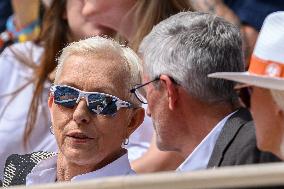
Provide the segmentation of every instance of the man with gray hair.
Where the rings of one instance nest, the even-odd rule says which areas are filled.
[[[206,76],[210,73],[224,71],[230,72],[243,71],[244,67],[242,51],[241,38],[238,28],[223,19],[210,14],[194,12],[182,12],[167,19],[158,24],[142,42],[139,50],[144,60],[144,71],[143,75],[144,84],[137,85],[131,90],[141,102],[148,103],[147,113],[152,117],[156,131],[157,145],[161,150],[180,152],[186,159],[177,170],[183,171],[203,169],[210,167],[257,163],[278,160],[274,156],[259,151],[256,146],[255,132],[251,116],[248,110],[240,106],[233,82],[224,80],[214,80]]]

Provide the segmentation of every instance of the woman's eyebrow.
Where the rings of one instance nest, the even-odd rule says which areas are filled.
[[[116,89],[114,85],[110,84],[101,85],[95,86],[90,88],[90,90],[86,90],[82,88],[82,86],[77,83],[78,84],[68,81],[63,81],[65,80],[61,81],[55,84],[62,85],[67,85],[78,89],[83,91],[90,92],[98,92],[110,94],[114,95],[118,89],[117,88]]]

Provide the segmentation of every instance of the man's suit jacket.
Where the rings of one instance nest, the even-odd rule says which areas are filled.
[[[229,118],[225,124],[217,140],[208,164],[208,168],[224,166],[241,165],[245,164],[249,164],[269,162],[273,162],[280,161],[278,158],[270,153],[261,152],[256,145],[256,140],[255,129],[250,112],[246,108],[241,108]]]

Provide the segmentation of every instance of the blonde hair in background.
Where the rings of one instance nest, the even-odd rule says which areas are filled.
[[[73,42],[63,49],[61,54],[58,59],[58,66],[56,67],[55,82],[56,84],[61,73],[63,65],[67,58],[73,55],[83,55],[83,56],[87,55],[106,54],[111,52],[115,55],[120,57],[126,61],[124,61],[127,72],[123,74],[129,74],[128,79],[126,85],[125,94],[135,106],[141,106],[141,104],[134,95],[130,93],[130,89],[135,85],[141,83],[141,74],[142,68],[141,61],[134,51],[129,48],[130,47],[123,46],[118,43],[112,39],[103,37],[96,36],[94,37],[88,38],[77,42]]]
[[[284,112],[284,91],[280,90],[270,90],[273,98],[276,103],[283,112]]]
[[[151,31],[154,26],[163,20],[169,17],[182,11],[185,11],[192,10],[190,3],[188,0],[168,0],[164,1],[156,0],[137,0],[136,3],[133,8],[132,11],[134,11],[134,22],[135,33],[132,39],[130,39],[129,44],[129,45],[133,50],[137,52],[139,46],[143,38]]]

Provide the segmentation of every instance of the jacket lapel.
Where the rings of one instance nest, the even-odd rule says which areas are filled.
[[[244,124],[252,120],[251,114],[248,110],[244,108],[241,108],[236,112],[228,119],[223,128],[217,140],[211,156],[208,164],[207,167],[216,167],[220,166],[221,163],[224,155],[226,151],[230,144]]]

